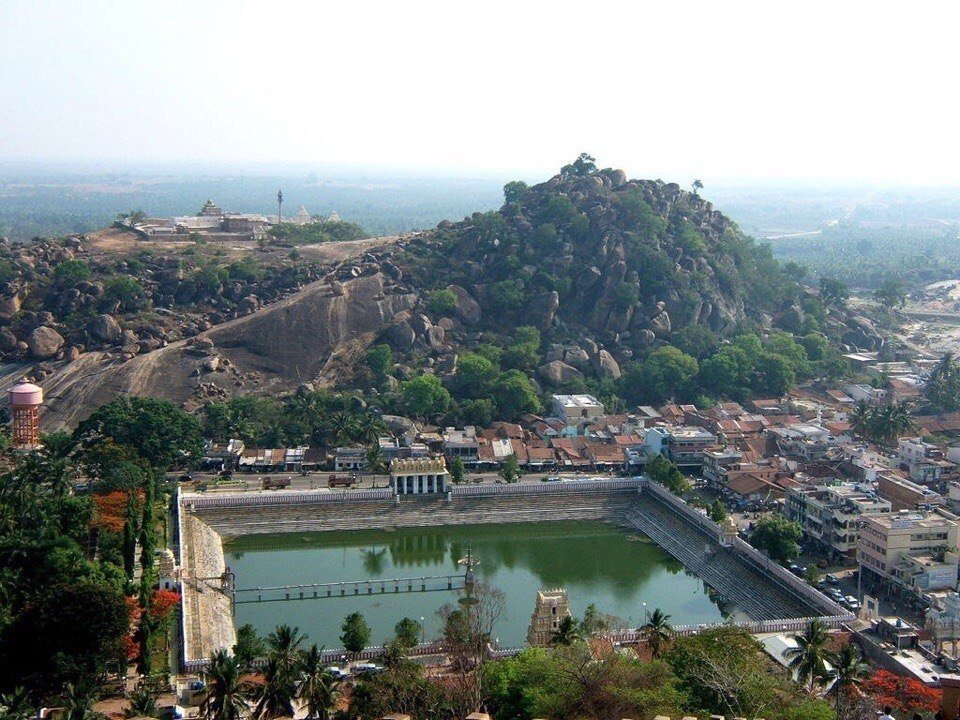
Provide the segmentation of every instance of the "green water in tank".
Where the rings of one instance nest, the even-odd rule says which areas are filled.
[[[475,568],[476,580],[503,592],[504,609],[493,634],[502,646],[523,645],[538,589],[565,588],[573,614],[579,618],[592,602],[600,612],[618,617],[627,628],[643,624],[646,613],[658,607],[670,615],[672,625],[719,621],[741,615],[645,536],[600,522],[563,522],[473,525],[407,529],[244,536],[225,543],[226,563],[236,575],[237,588],[243,588],[462,574],[468,550],[478,562]],[[372,594],[327,597],[312,599],[312,588],[305,589],[307,599],[299,600],[299,589],[290,590],[291,601],[282,600],[286,591],[261,592],[264,602],[255,602],[259,593],[239,593],[235,611],[235,625],[250,623],[263,635],[282,623],[298,626],[312,641],[330,648],[340,647],[340,626],[346,614],[362,612],[372,630],[371,644],[378,644],[392,636],[394,626],[403,616],[423,621],[425,639],[436,639],[441,632],[440,607],[463,596],[463,590],[394,593],[392,585],[384,595],[376,585]]]

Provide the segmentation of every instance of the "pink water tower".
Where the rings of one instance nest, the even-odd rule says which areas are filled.
[[[12,387],[8,390],[11,409],[13,444],[18,447],[37,447],[40,443],[40,430],[39,413],[43,400],[43,388],[31,383],[23,382]]]

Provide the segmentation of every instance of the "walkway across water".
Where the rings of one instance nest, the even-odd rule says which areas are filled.
[[[448,574],[403,578],[282,585],[269,587],[239,588],[233,591],[235,604],[246,603],[280,601],[335,598],[366,595],[459,590],[466,587],[465,574]]]

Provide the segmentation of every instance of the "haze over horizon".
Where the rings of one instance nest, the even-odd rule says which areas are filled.
[[[948,4],[927,4],[905,13],[868,3],[781,5],[751,2],[629,7],[488,2],[480,5],[353,3],[348,7],[295,3],[167,3],[160,9],[101,1],[70,3],[41,2],[0,4],[0,59],[7,71],[0,86],[0,160],[240,164],[330,163],[379,167],[543,175],[587,149],[604,165],[622,166],[632,176],[671,178],[822,179],[845,182],[950,183],[960,181],[960,150],[949,142],[958,102],[949,89],[952,35],[960,9]]]

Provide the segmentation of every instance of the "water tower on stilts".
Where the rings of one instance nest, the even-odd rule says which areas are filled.
[[[39,414],[43,399],[43,389],[33,383],[22,382],[10,388],[8,392],[11,409],[12,437],[14,447],[25,449],[36,448],[40,446],[40,427]]]

